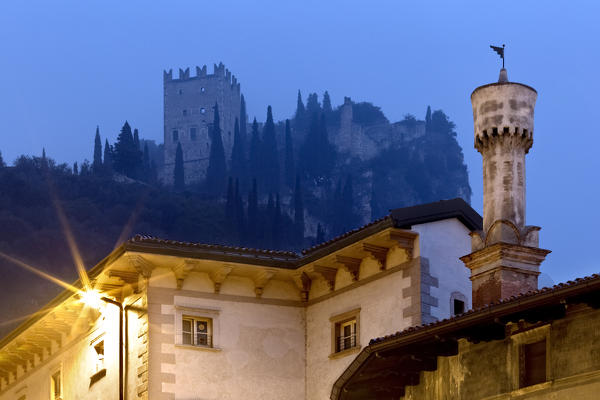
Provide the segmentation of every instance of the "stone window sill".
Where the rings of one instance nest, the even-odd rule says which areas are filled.
[[[522,395],[530,393],[535,392],[549,388],[552,384],[552,382],[550,381],[546,381],[541,383],[521,388],[514,390],[511,394],[511,395],[516,396]]]
[[[105,368],[97,372],[90,377],[90,382],[89,387],[90,387],[94,384],[100,380],[105,377],[107,372]]]
[[[201,351],[218,352],[222,351],[222,349],[213,347],[195,345],[177,344],[175,344],[175,347],[186,349],[197,350]]]
[[[361,347],[362,346],[358,345],[351,348],[346,349],[342,351],[334,353],[331,353],[329,356],[330,359],[336,359],[345,357],[349,355],[354,354],[360,351]]]

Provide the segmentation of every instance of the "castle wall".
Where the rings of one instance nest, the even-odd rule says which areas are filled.
[[[164,168],[161,175],[163,182],[170,184],[173,179],[175,156],[177,144],[181,143],[184,162],[184,175],[186,183],[198,182],[204,179],[208,163],[211,142],[210,137],[210,128],[213,122],[215,101],[218,104],[222,137],[226,158],[229,163],[232,149],[235,119],[240,117],[240,86],[236,79],[223,65],[215,65],[213,74],[206,74],[206,67],[197,69],[196,76],[190,77],[188,68],[184,71],[180,70],[179,79],[173,79],[171,71],[164,74]]]

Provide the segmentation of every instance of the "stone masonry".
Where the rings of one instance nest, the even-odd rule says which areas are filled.
[[[233,141],[235,119],[240,117],[240,85],[234,75],[221,63],[214,66],[213,74],[207,74],[207,66],[196,67],[196,76],[190,76],[190,69],[179,69],[179,78],[174,80],[172,70],[164,71],[163,77],[164,91],[164,168],[161,174],[162,181],[167,184],[172,183],[177,144],[181,142],[184,164],[184,172],[186,183],[200,182],[205,177],[211,145],[210,132],[214,115],[214,104],[218,103],[222,138],[227,161],[230,159]]]

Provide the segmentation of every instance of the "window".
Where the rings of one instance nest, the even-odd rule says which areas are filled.
[[[183,116],[187,116],[187,109],[185,109],[183,110],[182,111]]]
[[[356,309],[340,315],[330,318],[332,325],[332,348],[330,357],[334,357],[351,353],[360,348],[359,339],[359,315],[360,309]]]
[[[541,325],[537,324],[530,324],[524,321],[520,321],[517,323],[513,323],[506,326],[511,330],[512,353],[511,358],[513,389],[529,388],[535,385],[538,388],[545,383],[550,385],[551,375],[549,368],[549,359],[551,355],[549,352],[549,338],[550,324]],[[535,387],[527,390],[537,390]]]
[[[546,339],[535,342],[521,345],[519,355],[519,387],[526,387],[541,383],[546,381]]]
[[[208,318],[193,318],[184,316],[182,319],[182,344],[187,345],[212,347],[212,320]]]
[[[62,400],[62,372],[60,369],[54,373],[51,377],[51,400]]]
[[[178,92],[180,96],[181,95],[183,94],[183,90],[181,89],[180,88]]]
[[[458,315],[464,313],[466,309],[468,301],[466,296],[460,292],[456,291],[451,293],[450,298],[450,316]]]
[[[173,142],[177,142],[179,139],[178,130],[173,130],[172,135]]]
[[[203,87],[201,87],[201,92],[204,93],[205,92],[205,88]]]
[[[220,351],[219,347],[219,310],[176,305],[175,308],[175,345],[197,350],[216,351]]]
[[[454,299],[453,302],[453,315],[456,315],[464,313],[465,309],[465,305],[464,301],[458,299]]]
[[[195,141],[197,137],[197,128],[193,127],[191,128],[190,129],[190,136],[191,140]]]
[[[205,108],[201,108],[200,111],[202,114],[205,114],[206,111]]]

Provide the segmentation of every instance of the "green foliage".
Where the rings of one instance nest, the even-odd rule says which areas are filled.
[[[103,171],[102,152],[102,144],[99,131],[99,127],[97,127],[95,135],[94,145],[93,160],[93,165],[92,163],[94,173],[99,174]]]
[[[222,194],[226,183],[226,173],[227,175],[225,153],[222,138],[218,105],[219,104],[215,103],[214,110],[214,117],[211,129],[211,142],[209,158],[209,162],[206,175],[206,192],[214,194]]]
[[[234,142],[232,150],[231,161],[231,175],[237,178],[241,178],[245,177],[247,171],[246,168],[245,141],[241,133],[238,119],[236,117],[234,128]]]
[[[353,118],[353,122],[363,125],[371,125],[386,124],[390,122],[388,120],[385,116],[379,107],[375,106],[371,103],[367,102],[361,102],[359,103],[353,103],[352,106]]]
[[[279,168],[278,153],[275,131],[275,127],[273,119],[271,106],[268,106],[266,123],[264,125],[260,160],[261,158],[261,165],[259,177],[267,192],[273,193],[278,192],[279,188],[280,172]]]
[[[131,178],[136,178],[141,164],[142,155],[139,149],[139,137],[137,141],[137,145],[132,133],[131,128],[127,121],[126,121],[122,128],[120,133],[114,146],[114,152],[112,160],[114,170]]]
[[[303,174],[319,183],[328,181],[335,165],[336,157],[336,152],[334,147],[329,141],[327,127],[324,115],[313,114],[307,136],[300,150],[299,161]]]
[[[293,142],[291,131],[290,123],[289,119],[286,119],[285,126],[285,153],[284,157],[285,167],[284,176],[286,185],[290,188],[292,188],[294,184],[294,179],[296,174],[294,157]]]
[[[184,175],[183,154],[182,147],[180,142],[178,142],[175,159],[174,174],[174,190],[177,192],[181,192],[185,190],[185,179]]]

